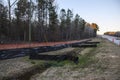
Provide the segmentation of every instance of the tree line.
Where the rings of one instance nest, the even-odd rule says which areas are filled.
[[[55,3],[55,0],[19,0],[15,0],[15,2],[11,3],[10,0],[7,0],[8,4],[6,7],[3,1],[4,0],[0,0],[0,41],[9,42],[25,41],[26,42],[30,40],[30,36],[31,37],[31,41],[45,42],[52,41],[63,41],[72,40],[76,40],[93,37],[96,37],[97,31],[99,28],[97,24],[95,23],[89,24],[91,23],[86,22],[83,18],[81,18],[79,14],[75,14],[75,18],[73,11],[70,9],[67,10],[63,9],[60,10],[60,13],[58,13],[57,8],[58,7]]]
[[[116,37],[120,37],[120,31],[115,32],[111,31],[107,31],[109,32],[105,32],[104,35],[115,36]]]

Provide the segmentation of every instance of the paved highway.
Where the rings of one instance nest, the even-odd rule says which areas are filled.
[[[120,38],[111,36],[106,35],[102,35],[102,37],[107,39],[112,42],[120,46]]]

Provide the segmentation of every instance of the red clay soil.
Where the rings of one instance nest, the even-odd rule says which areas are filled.
[[[27,43],[22,43],[16,44],[18,43],[14,44],[0,44],[0,50],[10,49],[23,48],[35,47],[42,46],[52,46],[56,45],[65,44],[73,43],[80,42],[88,40],[89,39],[86,39],[82,40],[76,40],[72,41],[60,42],[49,42],[35,43],[29,43],[31,44]]]

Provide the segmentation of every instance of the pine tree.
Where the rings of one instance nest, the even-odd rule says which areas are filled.
[[[80,36],[79,32],[80,30],[79,26],[80,28],[79,20],[80,22],[80,17],[77,13],[75,16],[74,23],[74,30],[73,28],[74,32],[73,30],[74,36],[73,34],[74,39],[79,39],[79,34]]]
[[[56,10],[56,6],[54,4],[54,0],[50,0],[49,3],[49,9],[48,7],[49,13],[49,24],[50,38],[51,41],[56,41],[58,37],[58,35],[57,31],[58,29],[57,30],[58,23],[58,19],[57,18],[58,16]]]
[[[66,25],[67,25],[66,29],[67,27],[66,32],[66,40],[70,40],[71,38],[72,31],[71,33],[72,29],[72,28],[71,24],[73,16],[73,12],[69,9],[67,11],[66,20]]]
[[[61,22],[60,23],[60,29],[61,39],[64,40],[65,40],[66,32],[65,33],[66,25],[66,13],[65,9],[61,9],[60,14],[60,18]]]
[[[34,13],[29,11],[31,10],[30,4],[34,4],[27,1],[29,0],[19,0],[17,3],[17,8],[15,8],[16,22],[17,25],[20,25],[18,26],[19,32],[19,36],[21,40],[28,41],[29,35],[28,37],[29,33],[29,26],[30,18],[32,17],[32,13]],[[33,11],[33,7],[32,6],[32,11]]]

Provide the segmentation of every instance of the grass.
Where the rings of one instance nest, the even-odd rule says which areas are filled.
[[[83,54],[85,55],[78,55],[79,59],[79,63],[77,64],[76,64],[72,61],[68,60],[57,62],[59,61],[50,61],[49,64],[53,67],[59,67],[63,66],[68,65],[72,67],[76,67],[81,68],[79,67],[83,68],[88,66],[93,63],[97,61],[98,60],[94,57],[96,49],[97,48],[85,48],[89,50],[85,53]],[[75,49],[78,50],[80,49]]]
[[[23,58],[24,60],[25,61],[26,61],[31,64],[34,65],[41,65],[45,63],[46,63],[46,61],[40,60],[33,60],[28,58],[30,57],[27,56]]]
[[[38,65],[39,66],[47,64],[48,65],[54,67],[61,67],[65,65],[74,65],[75,63],[74,62],[69,60],[59,61],[52,61],[38,60],[32,60],[28,58],[30,57],[24,57],[24,60],[28,62],[29,63],[34,66],[35,64],[35,66]]]
[[[72,61],[68,60],[60,61],[51,61],[37,60],[30,60],[29,57],[25,57],[24,59],[33,65],[43,65],[47,63],[49,65],[53,67],[61,67],[67,65],[75,67],[73,66],[78,67],[84,68],[85,67],[86,67],[92,63],[94,63],[96,61],[94,56],[95,54],[95,52],[96,48],[84,48],[88,50],[89,51],[84,51],[86,52],[82,55],[78,55],[79,59],[79,63],[77,64],[76,64]],[[76,49],[76,51],[80,49],[76,48],[75,51]],[[83,49],[82,48],[82,50],[83,50]]]
[[[91,64],[95,63],[96,62],[96,58],[94,57],[96,49],[97,48],[85,48],[89,50],[88,51],[82,55],[79,55],[79,62],[77,66],[75,67],[79,67],[83,68],[87,67]]]
[[[76,64],[72,61],[68,60],[63,60],[65,61],[59,61],[61,62],[55,61],[50,61],[49,64],[53,67],[61,67],[67,65],[74,65]]]

